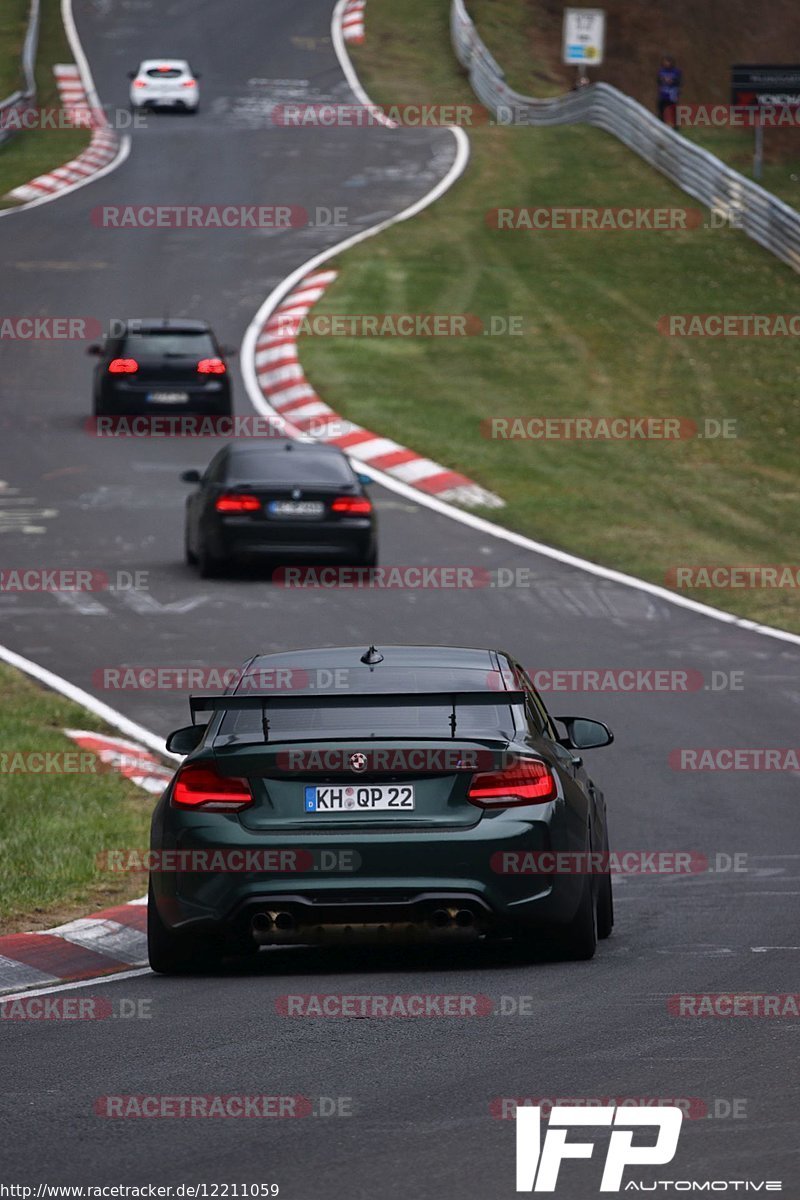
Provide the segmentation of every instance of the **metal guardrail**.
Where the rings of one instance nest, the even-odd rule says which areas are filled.
[[[800,213],[667,125],[633,99],[609,84],[598,83],[553,99],[538,99],[515,92],[505,81],[504,72],[482,42],[462,0],[451,0],[451,39],[457,59],[467,72],[475,94],[499,122],[506,124],[553,125],[584,122],[611,133],[677,185],[794,269],[800,271]]]
[[[21,57],[21,62],[24,80],[24,88],[13,93],[0,102],[0,146],[16,132],[17,117],[11,114],[22,114],[33,104],[36,95],[35,72],[35,61],[38,42],[40,7],[39,0],[31,0],[28,24]]]

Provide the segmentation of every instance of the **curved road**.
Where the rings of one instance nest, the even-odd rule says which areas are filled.
[[[526,586],[468,591],[282,592],[258,577],[202,582],[181,562],[182,469],[207,462],[215,446],[177,441],[105,441],[86,436],[91,364],[79,342],[4,345],[0,511],[2,565],[148,571],[148,593],[98,593],[76,605],[52,595],[0,595],[4,643],[89,690],[149,728],[163,732],[187,720],[184,694],[99,690],[96,672],[113,665],[236,665],[256,651],[323,644],[407,641],[503,644],[531,668],[657,667],[701,672],[706,686],[688,693],[549,696],[551,709],[603,717],[617,730],[617,744],[590,763],[610,802],[613,840],[619,850],[680,850],[745,855],[747,871],[631,877],[617,887],[617,928],[591,964],[521,963],[505,950],[446,956],[283,952],[247,971],[182,982],[148,975],[91,985],[90,994],[150,1001],[151,1020],[2,1023],[6,1081],[0,1104],[3,1183],[279,1183],[282,1196],[313,1199],[508,1197],[514,1195],[514,1124],[489,1114],[495,1097],[690,1097],[707,1117],[686,1122],[671,1166],[628,1172],[626,1179],[782,1179],[786,1193],[800,1181],[797,1159],[796,1019],[679,1019],[666,1006],[673,993],[793,991],[798,960],[797,778],[788,772],[722,774],[671,770],[668,753],[678,747],[795,745],[798,651],[513,547],[376,486],[385,563],[523,568]],[[203,74],[203,111],[195,118],[155,117],[133,135],[132,154],[119,170],[62,200],[0,221],[0,276],[5,314],[109,317],[160,314],[207,317],[225,342],[237,343],[266,292],[314,252],[402,208],[428,191],[452,161],[454,141],[445,131],[291,130],[269,124],[271,101],[350,98],[329,40],[331,0],[94,0],[79,0],[75,15],[100,96],[107,105],[125,104],[127,69],[159,49],[186,55]],[[161,204],[290,204],[348,211],[348,229],[312,228],[279,233],[100,229],[89,218],[95,205]],[[332,1098],[348,1115],[277,1121],[111,1120],[94,1115],[97,1096],[265,1093]],[[287,992],[484,994],[508,1015],[438,1019],[286,1019],[276,1011],[276,998]],[[596,1196],[604,1135],[598,1131],[595,1160],[564,1165],[557,1192],[570,1197]],[[711,689],[735,671],[740,688]],[[239,377],[237,410],[250,411]]]

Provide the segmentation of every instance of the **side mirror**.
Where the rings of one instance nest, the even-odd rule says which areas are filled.
[[[166,747],[167,751],[178,754],[188,754],[199,745],[206,731],[207,725],[203,724],[184,727],[170,733],[166,740]]]
[[[132,80],[136,78],[138,73],[134,71],[130,71],[127,73],[127,77]]]
[[[371,476],[367,475],[363,473],[357,473],[357,479],[359,483],[363,486],[371,485],[374,481]]]
[[[202,74],[198,72],[194,71],[196,72],[193,72],[193,77],[198,80],[202,78]]]
[[[100,344],[92,343],[86,349],[86,355],[101,357],[103,353],[103,348]]]
[[[555,718],[565,725],[567,732],[567,737],[559,740],[566,748],[580,750],[599,748],[611,744],[614,740],[614,735],[604,723],[592,719],[577,717],[562,716]]]
[[[199,471],[195,469],[190,469],[183,472],[180,477],[183,482],[191,484],[199,484],[201,481],[201,476]]]

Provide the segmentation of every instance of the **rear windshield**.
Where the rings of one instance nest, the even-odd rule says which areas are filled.
[[[414,735],[425,738],[451,738],[451,705],[384,707],[377,701],[367,707],[324,707],[309,709],[282,709],[271,705],[268,712],[270,741],[302,739],[314,739],[321,736],[380,738]],[[510,739],[514,732],[513,710],[510,705],[456,706],[456,738],[501,736]],[[260,711],[228,712],[223,719],[218,736],[233,735],[247,741],[263,741]]]
[[[132,333],[125,335],[123,346],[124,355],[136,358],[189,357],[197,359],[216,356],[217,352],[209,334],[205,332],[183,331],[172,330]]]
[[[270,738],[314,738],[324,734],[340,737],[390,737],[408,734],[429,738],[450,738],[452,707],[448,704],[430,706],[414,703],[412,696],[408,706],[387,708],[381,706],[379,694],[373,702],[358,708],[335,708],[324,706],[306,709],[269,707]],[[254,668],[254,678],[257,688],[248,685],[249,675],[239,685],[240,696],[256,690],[272,691],[277,706],[281,689],[305,691],[309,689],[341,696],[346,691],[422,692],[429,691],[484,691],[488,672],[472,668],[432,667],[392,667],[384,673],[364,667],[314,670],[313,666],[295,667],[280,676],[274,670],[270,677]],[[512,707],[498,697],[498,704],[459,704],[456,708],[456,737],[511,737],[515,726]],[[225,714],[219,731],[259,742],[263,736],[260,711],[251,709],[246,712]],[[525,724],[519,708],[519,728]]]
[[[154,68],[148,69],[146,73],[148,77],[160,79],[170,79],[182,76],[184,73],[183,69],[175,67],[166,69],[158,68]]]
[[[228,462],[227,477],[230,481],[255,483],[282,484],[310,483],[340,485],[353,485],[354,475],[346,459],[342,456],[331,454],[305,454],[295,450],[289,451],[271,450],[264,452],[256,451],[233,455]]]

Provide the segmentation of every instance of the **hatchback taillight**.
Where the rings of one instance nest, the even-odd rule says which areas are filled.
[[[179,769],[174,785],[172,797],[173,806],[186,809],[200,809],[204,811],[227,812],[239,811],[253,804],[253,797],[246,779],[233,777],[222,777],[211,765],[187,764]]]
[[[256,496],[247,494],[229,494],[218,497],[215,504],[216,511],[224,513],[249,512],[259,511],[262,507],[261,502]]]
[[[335,513],[346,515],[368,515],[372,510],[372,503],[368,498],[357,496],[342,496],[336,498],[331,505],[331,511]]]
[[[188,79],[183,81],[181,85],[183,87],[192,87],[196,86],[195,79]]]
[[[226,373],[226,365],[220,358],[215,357],[211,358],[206,358],[199,361],[197,367],[198,374],[222,374]]]
[[[140,88],[147,86],[147,81],[137,79],[132,86]]]
[[[108,366],[108,372],[114,374],[132,374],[138,372],[138,363],[135,359],[129,358],[116,358],[111,360]]]
[[[510,807],[547,802],[557,797],[556,781],[549,766],[540,760],[523,759],[502,770],[480,773],[473,776],[468,795],[469,802],[483,808],[493,808]]]

